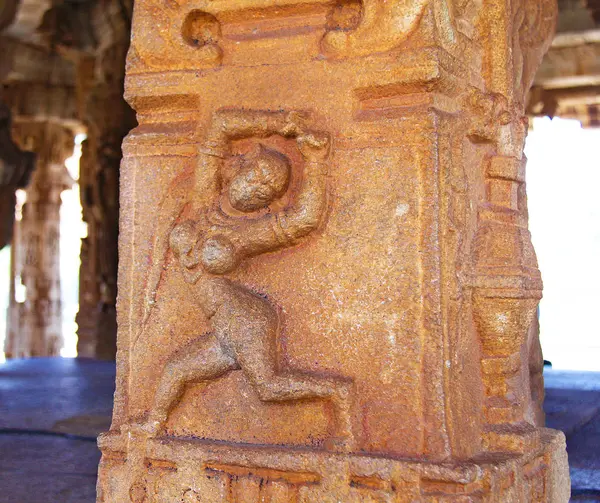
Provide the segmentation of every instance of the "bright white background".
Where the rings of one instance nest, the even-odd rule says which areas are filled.
[[[529,161],[527,167],[527,186],[532,236],[544,282],[544,296],[540,305],[541,340],[545,359],[550,360],[556,369],[600,370],[600,129],[582,129],[579,122],[566,120],[542,118],[534,120],[533,130],[528,137],[526,151]]]

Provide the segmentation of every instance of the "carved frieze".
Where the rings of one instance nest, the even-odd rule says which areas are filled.
[[[185,282],[190,286],[189,297],[209,320],[209,332],[192,341],[170,357],[165,365],[148,419],[142,427],[155,434],[164,428],[170,411],[180,398],[187,384],[212,381],[232,371],[242,371],[263,402],[282,402],[326,398],[334,404],[335,415],[333,448],[349,449],[354,446],[351,415],[351,382],[299,373],[292,370],[282,371],[287,365],[278,361],[277,351],[282,323],[277,308],[263,295],[228,277],[245,259],[291,247],[317,230],[324,217],[327,197],[327,177],[330,135],[308,128],[301,113],[224,109],[216,112],[201,150],[201,161],[193,177],[180,180],[169,192],[161,207],[154,244],[154,264],[150,271],[141,329],[133,343],[134,347],[151,315],[169,249],[178,262]],[[285,153],[264,146],[259,139],[275,136],[287,141],[286,148],[297,150],[296,161],[302,163],[302,174]],[[243,151],[233,155],[231,142],[248,142]],[[292,177],[302,179],[292,189]]]
[[[277,0],[262,2],[251,0],[238,3],[234,6],[189,0],[167,2],[147,2],[139,6],[140,13],[135,19],[132,41],[132,50],[129,66],[132,73],[163,70],[206,70],[223,65],[243,65],[244,55],[251,54],[256,58],[273,61],[273,52],[284,48],[286,40],[292,40],[297,47],[293,53],[280,52],[286,61],[291,57],[317,59],[329,58],[340,59],[386,53],[400,47],[417,31],[424,16],[430,16],[438,26],[440,36],[457,43],[455,29],[471,37],[475,37],[473,27],[481,6],[477,0],[455,2],[448,0],[399,0],[392,2],[378,0],[304,1],[299,3]]]

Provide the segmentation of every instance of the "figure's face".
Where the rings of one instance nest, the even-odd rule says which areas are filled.
[[[264,208],[285,194],[288,189],[291,169],[289,159],[284,155],[260,145],[256,152],[247,156],[238,172],[232,178],[229,185],[228,194],[231,205],[237,210],[248,213]]]

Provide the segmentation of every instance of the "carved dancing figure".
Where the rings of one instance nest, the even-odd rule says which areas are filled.
[[[278,402],[320,398],[330,400],[335,410],[337,434],[328,442],[333,449],[348,450],[354,447],[351,414],[351,383],[344,380],[278,370],[277,349],[280,321],[276,308],[262,296],[227,277],[246,258],[292,246],[318,228],[326,210],[329,136],[305,129],[303,117],[297,113],[221,110],[215,114],[199,167],[193,177],[184,177],[168,195],[155,239],[155,252],[166,258],[169,248],[177,259],[185,280],[190,286],[190,297],[210,322],[210,332],[195,339],[168,359],[157,389],[154,404],[145,427],[153,435],[163,428],[170,411],[182,395],[187,384],[212,381],[233,370],[242,370],[263,402]],[[224,180],[221,166],[229,151],[230,141],[251,138],[265,138],[275,135],[294,139],[304,161],[302,183],[292,200],[279,210],[265,210],[289,191],[291,161],[283,154],[259,144],[255,151],[240,157],[231,180]],[[150,274],[143,326],[149,317],[163,267],[156,260]],[[216,201],[223,191],[227,202],[235,211],[228,215]]]

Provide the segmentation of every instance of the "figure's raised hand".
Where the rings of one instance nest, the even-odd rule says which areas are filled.
[[[306,124],[309,117],[307,113],[296,111],[292,111],[287,114],[285,118],[285,124],[281,132],[282,135],[296,137],[304,133],[307,129]]]
[[[329,153],[330,139],[329,135],[324,133],[315,133],[309,132],[309,133],[298,136],[297,141],[298,148],[305,159],[313,161],[324,161],[327,157]]]

